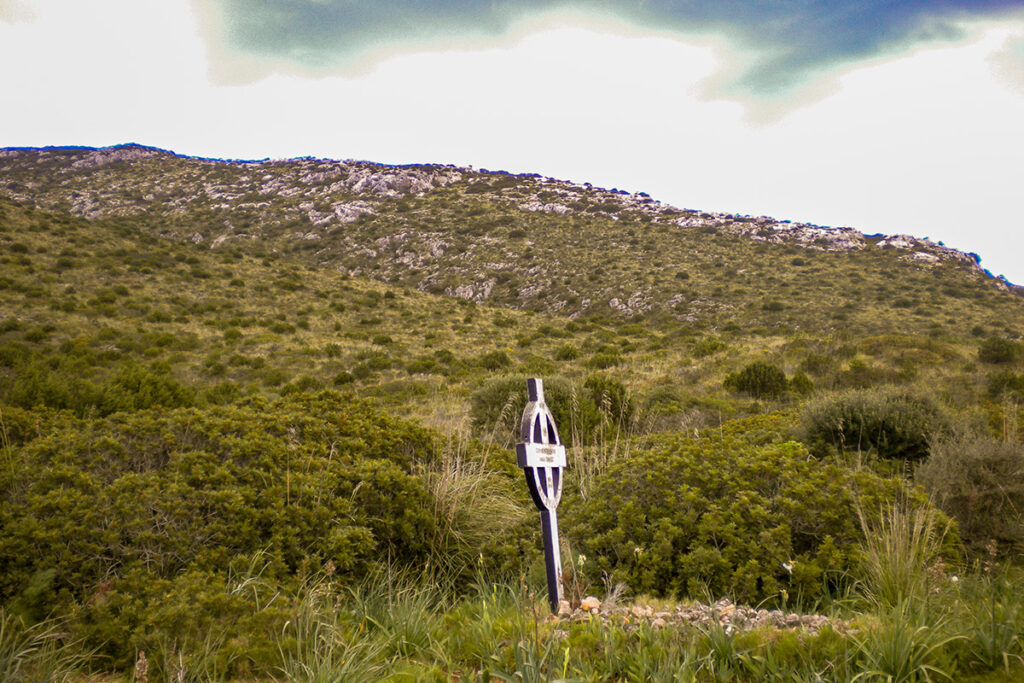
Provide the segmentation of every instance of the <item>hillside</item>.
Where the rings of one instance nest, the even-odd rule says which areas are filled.
[[[130,146],[97,150],[70,148],[1,151],[0,168],[6,195],[12,199],[89,218],[130,217],[137,228],[216,249],[223,246],[296,254],[306,263],[426,291],[525,309],[557,312],[574,317],[581,314],[647,315],[710,324],[753,318],[745,308],[772,301],[796,309],[814,301],[818,317],[808,321],[793,313],[765,316],[767,324],[827,329],[836,314],[858,317],[858,311],[838,311],[852,297],[890,302],[927,316],[959,297],[974,295],[973,284],[1006,285],[983,275],[972,256],[907,236],[865,236],[856,231],[673,208],[642,194],[632,195],[544,178],[439,166],[390,167],[367,163],[303,159],[286,161],[234,162],[185,158],[155,149]],[[889,288],[862,286],[865,271],[889,270]],[[862,323],[901,324],[894,317],[878,320],[874,310]],[[963,273],[941,286],[948,270]]]
[[[1023,445],[1024,296],[980,269],[975,258],[924,240],[674,208],[647,197],[528,175],[439,166],[397,167],[313,159],[251,162],[185,158],[155,148],[0,149],[0,637],[20,623],[70,624],[47,642],[82,648],[90,668],[127,673],[147,651],[156,677],[309,679],[308,662],[338,664],[326,680],[347,679],[346,660],[414,681],[523,670],[521,644],[541,633],[563,667],[588,680],[622,680],[658,658],[721,680],[715,642],[791,663],[775,680],[814,675],[845,681],[870,668],[875,645],[838,629],[797,635],[673,630],[623,623],[603,626],[580,612],[567,621],[538,623],[535,587],[543,584],[536,520],[510,450],[528,376],[542,376],[571,459],[560,517],[566,541],[567,580],[576,606],[585,592],[632,590],[639,600],[721,597],[776,609],[825,610],[854,633],[883,633],[894,609],[922,603],[893,623],[919,636],[970,629],[921,656],[948,672],[996,669],[1024,651],[1017,573],[990,573],[997,562],[1017,563],[1024,541]],[[885,522],[889,509],[929,528],[914,584],[893,604],[880,602],[865,563],[872,540],[902,526]],[[928,606],[939,591],[950,608],[941,615]],[[982,613],[997,597],[1007,612]]]
[[[307,387],[352,383],[421,415],[431,412],[437,395],[453,395],[456,405],[487,376],[504,373],[550,374],[580,378],[602,369],[621,379],[657,412],[700,425],[743,410],[744,403],[722,388],[723,378],[756,357],[777,361],[789,375],[803,370],[820,390],[891,383],[935,385],[960,405],[986,397],[986,371],[976,363],[976,346],[987,336],[1018,338],[1024,318],[1024,301],[981,271],[971,257],[926,241],[676,209],[647,198],[541,178],[444,167],[395,167],[308,159],[276,162],[230,162],[184,158],[159,150],[132,146],[107,149],[6,150],[0,153],[0,189],[21,204],[5,204],[5,341],[23,343],[22,354],[68,358],[62,347],[105,348],[107,361],[163,362],[182,383],[228,392],[279,391],[300,380]]]

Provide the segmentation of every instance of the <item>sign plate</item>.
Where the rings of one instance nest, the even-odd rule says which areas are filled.
[[[523,468],[530,467],[559,467],[563,468],[567,466],[566,451],[564,445],[558,444],[518,443],[516,447],[518,466]]]

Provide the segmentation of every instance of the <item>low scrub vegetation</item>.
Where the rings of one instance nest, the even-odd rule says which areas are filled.
[[[856,472],[835,464],[816,463],[801,444],[791,441],[761,443],[760,435],[781,418],[757,418],[728,433],[712,433],[700,438],[677,437],[658,439],[650,449],[635,449],[631,459],[616,463],[598,478],[588,503],[571,505],[565,528],[579,540],[593,581],[605,573],[638,593],[685,596],[728,595],[741,602],[753,604],[778,601],[783,593],[811,599],[859,577],[858,545],[862,539],[858,513],[862,506],[888,506],[909,495],[920,508],[929,507],[925,497],[912,495],[904,483],[865,471]]]
[[[464,179],[417,194],[371,197],[344,189],[306,210],[301,199],[252,193],[229,213],[197,200],[173,215],[124,213],[91,220],[0,199],[0,680],[717,680],[983,680],[1024,678],[1024,604],[1019,596],[1024,500],[1021,490],[1024,369],[1019,326],[1024,300],[994,288],[971,264],[911,264],[896,250],[823,251],[738,237],[736,225],[679,228],[694,214],[626,195],[507,174],[467,172]],[[569,456],[561,514],[566,587],[574,608],[587,593],[603,598],[601,612],[547,620],[539,524],[509,447],[517,440],[527,377],[540,376]],[[784,624],[743,630],[723,619],[681,623],[658,616],[696,607],[777,610]],[[198,172],[215,187],[245,182],[236,166],[204,162],[195,167],[155,158],[170,188]],[[55,152],[15,171],[45,188],[80,151]],[[333,224],[328,207],[341,201],[361,216],[349,224]],[[264,164],[267,175],[307,169],[311,160]],[[816,630],[784,626],[789,616],[824,619]],[[522,210],[535,199],[558,210]],[[322,211],[328,222],[316,224],[305,213]],[[319,192],[338,181],[304,185]]]
[[[808,404],[801,416],[800,438],[820,457],[831,454],[863,453],[890,460],[919,461],[928,456],[930,439],[940,437],[949,428],[949,417],[933,401],[897,390],[868,391],[858,390],[820,398]]]

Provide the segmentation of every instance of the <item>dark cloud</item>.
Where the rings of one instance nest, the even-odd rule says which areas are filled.
[[[764,57],[742,76],[740,84],[747,91],[765,94],[784,89],[815,68],[869,56],[909,41],[948,37],[953,30],[948,20],[1024,7],[1024,0],[576,0],[570,1],[536,0],[207,0],[218,7],[227,48],[266,58],[281,59],[310,68],[331,68],[364,56],[375,50],[454,38],[500,36],[518,19],[540,10],[568,8],[609,12],[635,24],[664,30],[725,32],[764,51]]]

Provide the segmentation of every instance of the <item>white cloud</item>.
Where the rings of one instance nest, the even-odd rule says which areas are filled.
[[[499,45],[396,54],[354,73],[315,77],[282,73],[242,85],[216,85],[197,21],[187,4],[140,0],[89,3],[42,0],[32,3],[33,22],[0,23],[0,64],[23,66],[0,70],[0,145],[102,144],[135,141],[204,156],[253,158],[307,155],[362,158],[391,163],[438,162],[544,174],[646,192],[677,205],[852,226],[868,232],[908,232],[982,254],[985,266],[1024,283],[1018,179],[1024,158],[1024,91],[1013,86],[1015,43],[1024,37],[1022,17],[965,25],[965,40],[859,64],[820,86],[781,117],[752,118],[751,103],[710,97],[715,85],[750,57],[722,40],[649,34],[611,23],[569,26],[564,16],[524,25]]]

